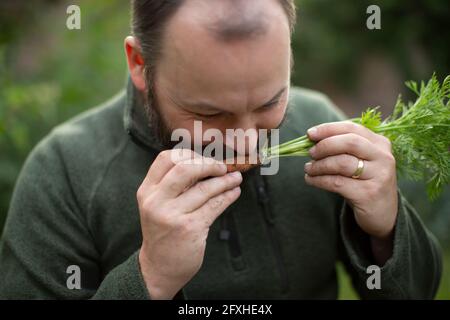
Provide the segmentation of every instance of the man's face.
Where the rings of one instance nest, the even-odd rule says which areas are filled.
[[[203,131],[212,128],[218,129],[225,135],[225,129],[270,129],[277,128],[283,120],[286,110],[289,91],[290,69],[290,34],[286,16],[280,5],[275,1],[265,1],[263,6],[258,6],[264,13],[267,25],[264,34],[230,41],[224,41],[213,36],[205,25],[220,14],[220,7],[204,5],[205,1],[188,1],[169,22],[164,38],[163,50],[154,75],[154,98],[160,116],[166,128],[171,129],[184,128],[189,130],[193,137],[194,120],[202,121]],[[247,151],[256,148],[257,140],[249,141]]]

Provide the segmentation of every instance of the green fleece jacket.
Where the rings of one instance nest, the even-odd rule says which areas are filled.
[[[127,90],[103,105],[93,109],[57,127],[35,147],[25,163],[15,188],[0,245],[0,298],[41,299],[147,299],[151,297],[143,280],[137,259],[142,240],[136,192],[161,147],[153,137],[134,87],[129,82]],[[176,297],[188,299],[239,299],[243,298],[266,299],[336,299],[338,294],[336,263],[341,260],[351,276],[354,286],[362,298],[401,299],[435,297],[441,274],[441,259],[440,250],[434,238],[427,230],[414,210],[399,194],[398,217],[396,223],[393,255],[380,270],[381,289],[368,289],[367,280],[371,275],[366,268],[374,263],[369,244],[369,238],[356,224],[352,211],[341,196],[305,185],[302,158],[281,159],[278,175],[261,176],[257,168],[245,174],[240,198],[215,221],[209,232],[204,262],[201,269]],[[289,101],[290,109],[287,120],[281,129],[280,142],[302,135],[308,128],[316,124],[342,119],[342,114],[321,94],[304,89],[292,88]],[[80,277],[80,287],[69,285],[77,273]],[[79,267],[79,273],[74,272],[73,266]]]

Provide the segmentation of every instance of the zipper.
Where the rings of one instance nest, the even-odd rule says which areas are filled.
[[[234,270],[239,271],[245,269],[246,265],[245,260],[243,259],[241,246],[238,233],[236,224],[233,212],[227,212],[222,216],[221,223],[221,229],[219,235],[219,239],[227,242],[230,255],[231,259],[231,263]]]
[[[284,261],[281,251],[281,247],[275,227],[275,221],[272,210],[270,204],[270,198],[267,191],[267,184],[265,179],[263,176],[257,175],[256,178],[256,189],[259,203],[262,209],[263,217],[267,224],[267,230],[276,261],[280,277],[281,283],[281,289],[283,294],[288,291],[289,285],[286,267]]]

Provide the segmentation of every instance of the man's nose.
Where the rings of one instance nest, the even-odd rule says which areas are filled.
[[[225,142],[226,147],[234,151],[238,155],[248,155],[257,152],[258,144],[258,131],[256,125],[247,125],[234,128],[226,133]]]

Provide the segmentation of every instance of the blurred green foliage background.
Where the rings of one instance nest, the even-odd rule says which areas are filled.
[[[36,0],[32,1],[1,1],[0,6],[0,231],[3,225],[15,181],[26,157],[39,140],[56,125],[81,112],[104,101],[123,88],[127,73],[123,50],[123,40],[129,33],[129,2],[121,0],[70,1],[56,0]],[[389,114],[399,92],[412,99],[402,83],[407,80],[427,80],[435,70],[440,80],[450,73],[450,5],[448,0],[395,0],[375,1],[353,0],[298,0],[298,26],[293,38],[295,67],[292,79],[293,84],[320,90],[329,95],[334,102],[350,116],[356,116],[368,106],[380,106],[384,114]],[[428,227],[440,241],[445,253],[444,274],[437,299],[450,299],[450,191],[448,187],[440,199],[432,203],[428,201],[422,184],[401,181],[401,187],[409,201],[416,207]],[[381,7],[381,30],[367,30],[366,25],[366,7],[375,3]],[[78,4],[81,9],[81,30],[67,30],[66,25],[68,4]],[[340,297],[344,299],[356,298],[345,273],[339,268],[341,283]]]

